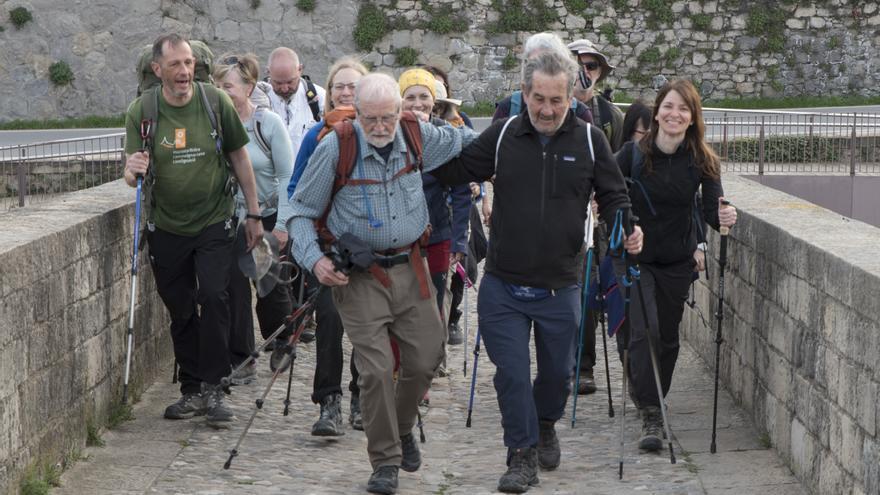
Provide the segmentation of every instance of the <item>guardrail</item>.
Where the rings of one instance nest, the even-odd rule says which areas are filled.
[[[124,132],[94,137],[69,139],[14,146],[0,147],[0,211],[40,203],[53,194],[73,191],[95,186],[118,179],[122,176],[124,157]]]

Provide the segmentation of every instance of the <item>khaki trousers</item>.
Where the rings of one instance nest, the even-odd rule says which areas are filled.
[[[387,289],[369,273],[352,273],[348,285],[333,287],[333,298],[355,352],[355,364],[360,373],[358,381],[364,428],[366,434],[368,453],[373,470],[385,465],[400,465],[401,459],[400,436],[411,432],[415,426],[419,400],[429,388],[434,372],[443,357],[444,330],[436,302],[436,292],[430,283],[431,298],[421,299],[418,281],[411,264],[407,263],[386,269],[392,284]],[[390,344],[392,334],[399,345],[401,363],[396,388],[393,379],[394,359]]]

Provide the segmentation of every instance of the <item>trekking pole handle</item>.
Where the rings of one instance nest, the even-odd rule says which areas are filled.
[[[729,235],[729,227],[725,226],[720,226],[719,231],[720,235],[725,236]],[[721,202],[721,206],[724,207],[728,206],[732,203],[726,200],[722,200]]]

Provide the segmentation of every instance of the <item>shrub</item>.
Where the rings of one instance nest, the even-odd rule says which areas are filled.
[[[315,8],[316,4],[315,0],[297,0],[296,5],[299,10],[306,12],[312,12]]]
[[[661,57],[660,51],[658,47],[654,46],[654,47],[649,48],[639,54],[637,58],[641,66],[642,65],[651,65],[655,64],[660,61]]]
[[[772,136],[765,139],[764,146],[765,163],[799,163],[822,162],[837,162],[840,158],[840,149],[829,138],[817,136],[812,137],[804,136]],[[730,141],[728,147],[728,155],[727,160],[735,162],[759,162],[759,144],[757,138],[747,138]],[[716,151],[722,152],[720,143],[716,143]]]
[[[403,47],[395,49],[394,53],[396,64],[401,67],[408,67],[416,64],[419,55],[418,51],[411,47]]]
[[[353,34],[355,42],[358,48],[363,51],[368,51],[372,50],[374,44],[383,38],[388,30],[388,23],[382,11],[374,4],[368,2],[363,4],[359,9],[355,28]]]
[[[58,61],[50,65],[49,70],[49,80],[56,86],[64,86],[70,84],[75,78],[71,69],[65,61]]]
[[[712,16],[708,14],[702,13],[694,14],[690,17],[694,29],[698,31],[706,32],[710,30],[712,20]]]
[[[519,65],[519,61],[512,50],[507,53],[502,62],[502,68],[505,70],[511,70],[515,69]]]
[[[19,29],[25,24],[33,19],[31,12],[26,8],[21,6],[13,9],[9,12],[9,16],[10,20],[15,27]]]
[[[668,25],[672,23],[674,16],[671,6],[673,2],[670,0],[645,0],[643,6],[650,14],[647,18],[647,23],[649,28],[655,29],[661,25],[666,24]]]
[[[491,34],[504,33],[510,33],[518,31],[525,31],[536,32],[545,31],[556,18],[555,11],[550,8],[541,0],[518,0],[492,0],[492,6],[500,15],[498,21],[489,25],[486,30]]]
[[[749,14],[746,20],[746,33],[751,36],[759,37],[763,37],[763,42],[759,45],[759,49],[768,52],[780,52],[784,50],[785,43],[784,32],[786,13],[782,9],[757,6],[750,10]]]
[[[598,29],[599,33],[605,36],[609,43],[613,45],[618,45],[619,41],[617,37],[616,25],[612,23],[607,23],[602,25]]]
[[[578,14],[583,12],[588,6],[587,0],[563,0],[563,4],[565,5],[566,9],[569,14]]]

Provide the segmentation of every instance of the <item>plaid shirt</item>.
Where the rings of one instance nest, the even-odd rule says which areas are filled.
[[[399,124],[396,130],[393,147],[387,163],[367,141],[359,124],[355,122],[361,160],[354,167],[351,178],[379,180],[380,184],[358,185],[346,185],[335,195],[327,222],[329,230],[337,237],[345,233],[351,233],[368,243],[376,252],[406,246],[416,241],[428,226],[428,212],[422,186],[421,174],[415,171],[392,181],[392,177],[406,166],[406,145]],[[291,221],[294,257],[300,265],[310,270],[323,255],[317,242],[317,236],[313,221],[322,215],[330,198],[339,154],[339,142],[334,132],[322,140],[316,149],[290,201],[292,209]],[[427,171],[437,168],[459,154],[464,147],[476,138],[477,134],[467,127],[455,128],[448,126],[437,127],[427,123],[420,123],[423,146],[423,170]],[[370,218],[382,223],[379,227],[370,227]]]

